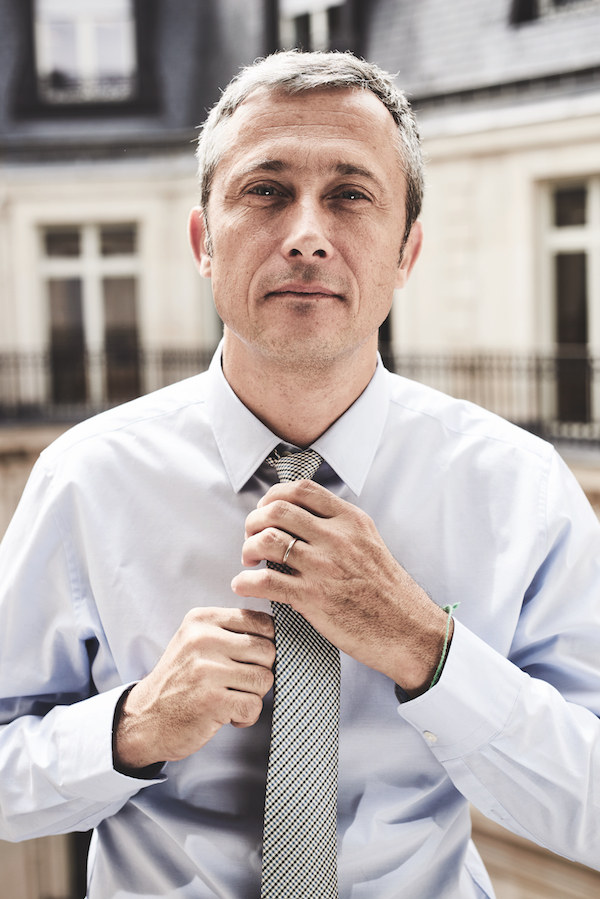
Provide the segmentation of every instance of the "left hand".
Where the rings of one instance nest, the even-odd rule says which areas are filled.
[[[441,656],[447,617],[445,612],[431,600],[390,553],[369,515],[314,482],[306,480],[276,484],[269,490],[246,520],[246,536],[242,551],[242,564],[253,567],[263,560],[281,563],[292,536],[298,538],[287,561],[294,573],[288,574],[265,568],[240,572],[232,581],[232,589],[237,595],[257,597],[290,604],[337,647],[364,664],[387,675],[411,694],[417,695],[427,689]]]

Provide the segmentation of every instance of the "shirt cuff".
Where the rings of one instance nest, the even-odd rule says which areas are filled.
[[[66,793],[97,802],[108,803],[134,795],[141,787],[162,781],[166,777],[160,776],[150,779],[143,779],[130,777],[115,770],[113,764],[112,732],[116,705],[127,688],[121,686],[66,707],[57,707],[45,717],[50,718],[59,712],[61,716],[57,753],[61,782]]]
[[[458,621],[455,620],[454,635],[441,678],[433,688],[413,700],[400,705],[398,711],[417,730],[441,762],[462,757],[490,743],[504,727],[528,676]]]

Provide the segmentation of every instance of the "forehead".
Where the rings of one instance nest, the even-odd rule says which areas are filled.
[[[383,177],[385,168],[399,170],[397,127],[389,111],[371,91],[353,88],[317,89],[290,95],[283,92],[262,88],[253,92],[238,108],[224,126],[224,151],[217,169],[217,175],[229,176],[260,159],[277,159],[314,168],[326,168],[330,165],[370,163],[378,168]]]

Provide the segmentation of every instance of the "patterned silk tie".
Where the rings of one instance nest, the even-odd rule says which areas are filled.
[[[337,899],[337,781],[340,684],[340,652],[289,605],[272,602],[275,627],[276,660],[272,730],[266,789],[261,899]],[[276,468],[280,482],[313,477],[322,460],[313,449],[281,456],[276,449],[267,461]],[[269,567],[289,573],[291,568],[268,562]]]

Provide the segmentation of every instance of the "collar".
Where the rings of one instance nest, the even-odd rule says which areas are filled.
[[[375,373],[363,392],[346,412],[323,434],[312,445],[356,496],[360,494],[376,453],[387,417],[389,398],[385,369],[379,356]],[[266,427],[238,398],[224,376],[221,363],[222,341],[214,354],[208,372],[208,403],[213,432],[227,473],[234,491],[239,492],[275,447],[283,441]]]

